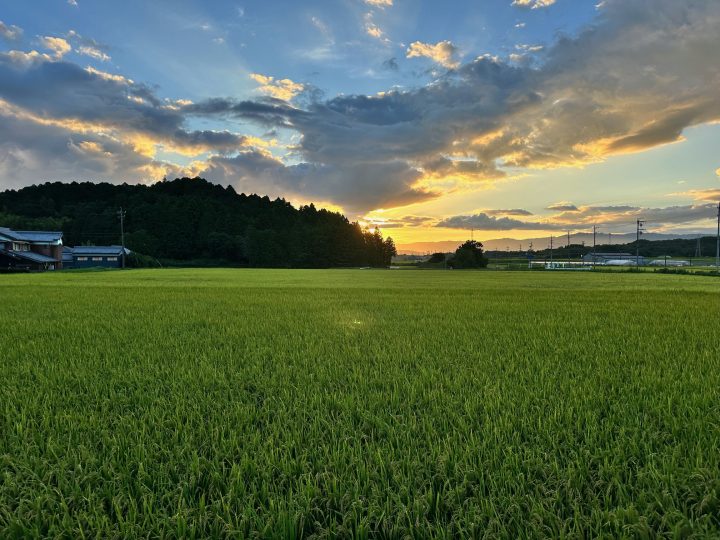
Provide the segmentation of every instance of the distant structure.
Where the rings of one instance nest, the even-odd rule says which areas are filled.
[[[109,268],[122,268],[122,260],[123,252],[127,257],[131,252],[121,246],[113,245],[111,246],[89,246],[65,247],[63,251],[63,264],[64,268],[92,268],[96,267]]]
[[[690,262],[686,260],[671,259],[666,257],[664,258],[660,258],[649,262],[649,265],[653,266],[676,267],[683,267],[690,266]]]
[[[613,266],[647,265],[647,260],[645,257],[639,256],[624,252],[625,253],[588,253],[583,258],[583,262],[590,263]]]
[[[17,231],[0,226],[0,268],[17,270],[40,271],[63,269],[63,232],[37,231]]]

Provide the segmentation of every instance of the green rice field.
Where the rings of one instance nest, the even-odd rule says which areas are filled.
[[[639,273],[370,270],[177,270],[0,275],[0,538],[720,538],[720,278]]]

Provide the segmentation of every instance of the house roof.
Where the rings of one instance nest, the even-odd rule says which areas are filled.
[[[16,233],[10,229],[5,227],[0,227],[0,236],[13,240],[17,239],[15,237]]]
[[[33,243],[57,243],[61,242],[63,236],[63,232],[39,231],[17,231],[4,227],[0,227],[0,235],[4,236],[12,240],[19,241],[23,241]]]
[[[22,259],[37,263],[56,263],[57,260],[47,256],[33,252],[29,251],[0,250],[0,254],[1,253],[8,255],[14,258]]]
[[[72,248],[72,252],[74,256],[121,256],[123,248],[120,246],[112,245],[114,246],[77,246]],[[129,250],[124,250],[128,255]]]

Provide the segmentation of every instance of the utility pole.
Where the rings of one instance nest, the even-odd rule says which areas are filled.
[[[608,234],[608,244],[611,245],[612,245],[612,234],[610,231]]]
[[[595,268],[596,258],[596,225],[593,225],[593,254],[592,258],[593,264],[593,269]]]
[[[120,207],[118,213],[120,220],[121,238],[122,250],[121,259],[122,263],[122,268],[125,269],[125,251],[124,228],[124,220],[126,212]]]
[[[639,268],[639,242],[640,236],[643,232],[642,228],[645,222],[644,220],[637,219],[636,238],[636,268]]]
[[[716,252],[716,270],[720,275],[720,203],[718,203],[717,237]]]
[[[552,269],[553,261],[553,236],[551,236],[550,239],[550,266]]]
[[[570,245],[570,233],[571,235],[570,231],[567,231],[567,246],[569,249]]]

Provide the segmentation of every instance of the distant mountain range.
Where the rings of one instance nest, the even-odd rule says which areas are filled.
[[[488,240],[482,240],[485,249],[490,251],[501,250],[518,251],[527,249],[531,242],[534,250],[541,250],[549,247],[549,235],[544,237],[532,238],[519,240],[511,238],[500,238]],[[415,255],[422,255],[437,252],[453,252],[466,239],[429,242],[418,242],[402,244],[397,244],[398,254]],[[596,241],[597,245],[620,244],[625,244],[636,241],[635,233],[611,233],[597,234]],[[697,233],[677,234],[647,233],[642,235],[642,239],[651,241],[681,239],[693,239],[711,235],[712,233],[699,234]],[[570,243],[592,246],[594,235],[586,233],[576,233],[570,235]],[[554,246],[559,247],[567,245],[567,235],[554,235]]]

